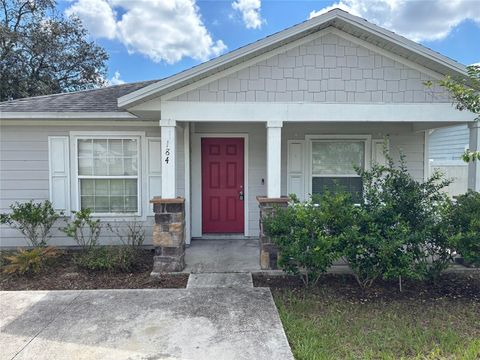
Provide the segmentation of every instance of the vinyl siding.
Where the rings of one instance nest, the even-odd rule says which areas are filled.
[[[88,129],[84,127],[52,126],[2,126],[0,134],[0,212],[9,211],[9,206],[16,201],[21,202],[32,200],[41,201],[49,199],[49,189],[48,136],[54,136],[69,135],[69,131],[123,131],[127,132],[145,131],[147,137],[160,137],[160,128],[156,127],[141,129],[129,127],[114,127],[98,127]],[[184,159],[183,130],[178,127],[177,134],[177,192],[180,196],[184,196]],[[0,226],[0,246],[23,246],[27,244],[19,232],[4,226]],[[71,239],[58,230],[59,226],[64,226],[63,220],[56,224],[50,244],[55,245],[74,245]],[[153,217],[147,217],[144,225],[147,232],[146,244],[151,243],[151,236],[153,221]],[[101,239],[101,243],[118,243],[118,239],[104,229]],[[142,189],[142,199],[147,189]],[[109,219],[113,223],[116,219]],[[142,213],[146,209],[142,207]]]
[[[444,90],[437,86],[427,90],[423,83],[432,78],[416,69],[412,69],[401,63],[334,34],[326,34],[311,41],[257,63],[195,89],[186,92],[172,99],[178,101],[234,102],[323,102],[358,103],[372,102],[377,103],[404,103],[449,102]]]
[[[469,146],[469,130],[467,124],[458,126],[435,129],[429,136],[429,158],[433,160],[460,160],[462,154]]]

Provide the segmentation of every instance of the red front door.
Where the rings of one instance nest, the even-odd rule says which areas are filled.
[[[244,138],[202,138],[202,231],[204,234],[213,233],[244,233]]]

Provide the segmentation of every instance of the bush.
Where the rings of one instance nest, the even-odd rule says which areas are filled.
[[[137,254],[132,247],[124,246],[94,246],[79,254],[75,258],[75,262],[77,266],[83,269],[91,271],[100,271],[129,272],[134,268],[137,258]]]
[[[265,232],[278,246],[280,254],[279,265],[289,273],[298,274],[305,270],[304,283],[315,283],[320,275],[340,256],[348,262],[360,287],[369,287],[377,278],[390,279],[399,279],[400,291],[403,278],[422,280],[435,277],[448,266],[452,259],[452,253],[450,248],[451,226],[448,222],[452,204],[447,195],[441,190],[451,182],[437,172],[424,182],[417,181],[406,171],[405,156],[401,155],[399,167],[395,167],[392,159],[385,150],[388,162],[386,166],[374,164],[369,171],[357,170],[363,181],[363,191],[360,197],[360,204],[354,205],[351,197],[340,192],[335,195],[328,193],[302,204],[295,202],[285,209],[276,209],[273,214],[264,221]],[[479,234],[474,230],[471,234]]]
[[[363,180],[364,187],[363,200],[355,212],[354,225],[344,231],[342,245],[344,254],[361,286],[369,286],[378,276],[387,279],[400,278],[407,278],[421,280],[428,278],[435,278],[452,261],[449,246],[448,222],[445,214],[450,205],[449,197],[441,190],[451,182],[444,179],[440,173],[435,173],[425,182],[416,181],[407,171],[404,154],[401,155],[399,168],[395,167],[392,158],[385,152],[388,162],[386,166],[375,164],[367,171],[357,170]]]
[[[139,248],[143,245],[145,238],[145,230],[143,227],[142,223],[137,220],[135,217],[132,221],[124,221],[120,222],[120,227],[117,222],[113,225],[109,223],[107,224],[107,228],[114,234],[118,236],[123,245],[128,246],[135,248]]]
[[[473,265],[480,266],[480,193],[478,192],[470,191],[465,194],[458,197],[456,204],[452,205],[451,218],[451,223],[453,230],[452,243],[457,252],[464,258],[465,262]]]
[[[56,213],[50,201],[45,201],[41,203],[36,203],[32,201],[25,203],[17,203],[10,205],[11,213],[7,214],[0,214],[0,223],[9,225],[10,227],[19,231],[28,241],[31,246],[36,247],[45,247],[47,244],[51,236],[51,229],[55,222],[62,214]]]
[[[315,285],[321,274],[326,271],[339,256],[337,243],[339,232],[348,225],[341,222],[351,218],[350,212],[353,207],[346,205],[352,202],[348,195],[327,193],[320,197],[315,197],[311,200],[301,204],[294,198],[287,208],[275,208],[271,216],[266,216],[263,222],[265,232],[278,247],[280,255],[279,260],[279,266],[288,273],[302,275],[302,279],[305,285]]]
[[[55,247],[37,247],[29,250],[23,249],[18,250],[14,255],[6,256],[7,264],[4,268],[3,272],[10,274],[16,274],[23,275],[28,273],[32,274],[36,274],[50,264],[53,259],[60,255],[60,253]]]
[[[79,211],[71,211],[74,216],[73,221],[66,220],[67,226],[61,229],[66,235],[73,238],[75,242],[85,250],[93,247],[97,246],[99,235],[100,237],[101,228],[100,219],[93,220],[91,216],[91,209],[83,209]]]

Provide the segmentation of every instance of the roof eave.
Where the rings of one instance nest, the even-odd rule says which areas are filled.
[[[94,119],[99,120],[127,120],[138,119],[138,117],[128,112],[0,112],[0,120],[68,120],[90,120]]]

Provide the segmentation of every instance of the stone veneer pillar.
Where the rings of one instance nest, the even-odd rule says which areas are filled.
[[[274,270],[278,269],[277,261],[278,259],[278,251],[277,247],[268,236],[264,232],[262,219],[273,212],[276,207],[287,207],[289,199],[288,197],[270,198],[258,196],[257,200],[259,204],[260,212],[260,219],[259,223],[260,231],[259,239],[260,247],[260,266],[262,270]]]
[[[184,230],[185,224],[185,200],[182,198],[168,199],[163,199],[157,197],[149,201],[152,203],[155,216],[155,223],[153,229],[153,244],[155,248],[154,263],[153,270],[151,276],[158,276],[163,273],[170,272],[177,272],[182,271],[185,267],[185,234]]]

